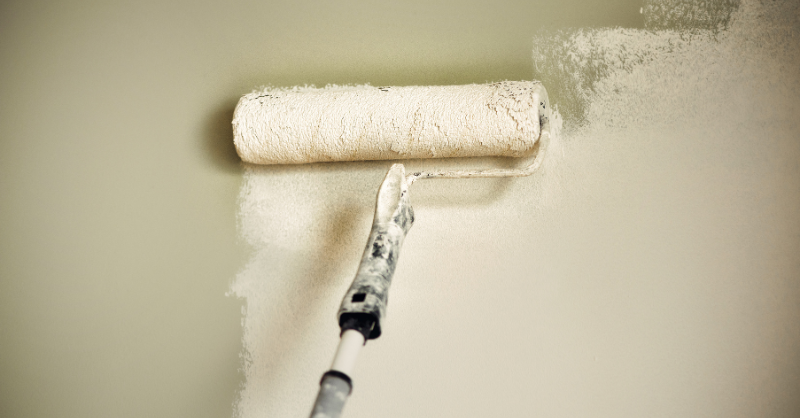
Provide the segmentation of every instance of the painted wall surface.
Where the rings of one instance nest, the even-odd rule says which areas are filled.
[[[794,417],[800,415],[800,88],[800,13],[795,2],[746,1],[696,9],[681,1],[572,1],[557,2],[403,2],[325,1],[212,3],[182,2],[2,2],[0,14],[0,417],[208,416],[306,417],[321,374],[329,366],[338,338],[334,312],[355,271],[369,229],[377,187],[391,162],[374,162],[262,167],[240,165],[231,145],[230,120],[237,97],[261,85],[344,84],[403,85],[458,84],[542,78],[559,110],[559,130],[542,171],[529,178],[509,180],[443,180],[413,184],[410,194],[417,218],[404,244],[391,293],[383,337],[366,345],[354,374],[355,389],[345,411],[347,417],[454,416],[737,416]],[[503,160],[408,161],[409,168],[509,164]]]

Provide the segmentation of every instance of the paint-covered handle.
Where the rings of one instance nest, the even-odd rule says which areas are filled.
[[[381,335],[381,321],[385,314],[388,297],[388,292],[398,259],[400,249],[403,241],[414,220],[412,208],[410,204],[404,168],[402,164],[396,164],[391,167],[384,180],[379,191],[373,225],[358,272],[340,307],[339,314],[339,322],[342,327],[356,317],[368,317],[374,320],[374,326],[365,332],[365,337],[371,340]]]

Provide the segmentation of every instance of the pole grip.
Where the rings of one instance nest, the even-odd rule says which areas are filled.
[[[389,288],[396,266],[403,241],[414,220],[413,210],[410,204],[404,168],[402,164],[394,164],[388,172],[379,190],[373,225],[358,271],[351,286],[343,299],[339,312],[339,323],[343,330],[348,320],[357,316],[368,316],[374,319],[374,325],[364,338],[373,339],[381,335],[381,321],[385,314]]]
[[[352,383],[350,378],[344,373],[335,370],[331,370],[323,374],[320,384],[320,389],[310,416],[310,418],[340,418],[346,401],[352,390]]]

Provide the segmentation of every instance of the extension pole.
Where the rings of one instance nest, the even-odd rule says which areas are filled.
[[[384,316],[388,299],[388,292],[404,238],[413,223],[413,211],[408,200],[408,186],[403,165],[395,164],[388,172],[379,190],[372,229],[357,274],[343,300],[339,310],[339,324],[342,330],[340,342],[330,370],[323,374],[320,384],[320,389],[311,413],[311,418],[340,418],[345,403],[352,390],[352,380],[350,376],[354,368],[357,356],[367,340],[377,338],[381,333],[381,320]]]
[[[353,370],[357,356],[366,341],[365,337],[358,331],[350,329],[343,332],[330,370],[323,374],[320,384],[320,389],[311,414],[311,418],[340,418],[346,400],[352,391],[352,381],[349,376]]]

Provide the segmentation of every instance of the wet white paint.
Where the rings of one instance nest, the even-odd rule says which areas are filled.
[[[576,90],[584,102],[553,139],[541,171],[528,178],[508,180],[442,180],[413,184],[410,194],[417,219],[406,239],[393,282],[383,336],[364,347],[353,375],[354,388],[345,417],[469,416],[728,416],[796,416],[800,409],[795,396],[800,383],[800,307],[800,109],[800,26],[796,2],[744,1],[722,31],[688,29],[648,31],[613,29],[586,31],[567,39],[577,60],[592,58],[606,64],[601,75]],[[371,222],[376,191],[390,163],[344,163],[289,167],[250,168],[241,191],[241,234],[253,247],[253,255],[234,283],[231,292],[247,301],[243,320],[247,381],[236,409],[239,417],[301,417],[307,415],[338,340],[337,307],[357,268]],[[412,161],[408,165],[447,164]],[[553,104],[560,101],[548,86]]]

